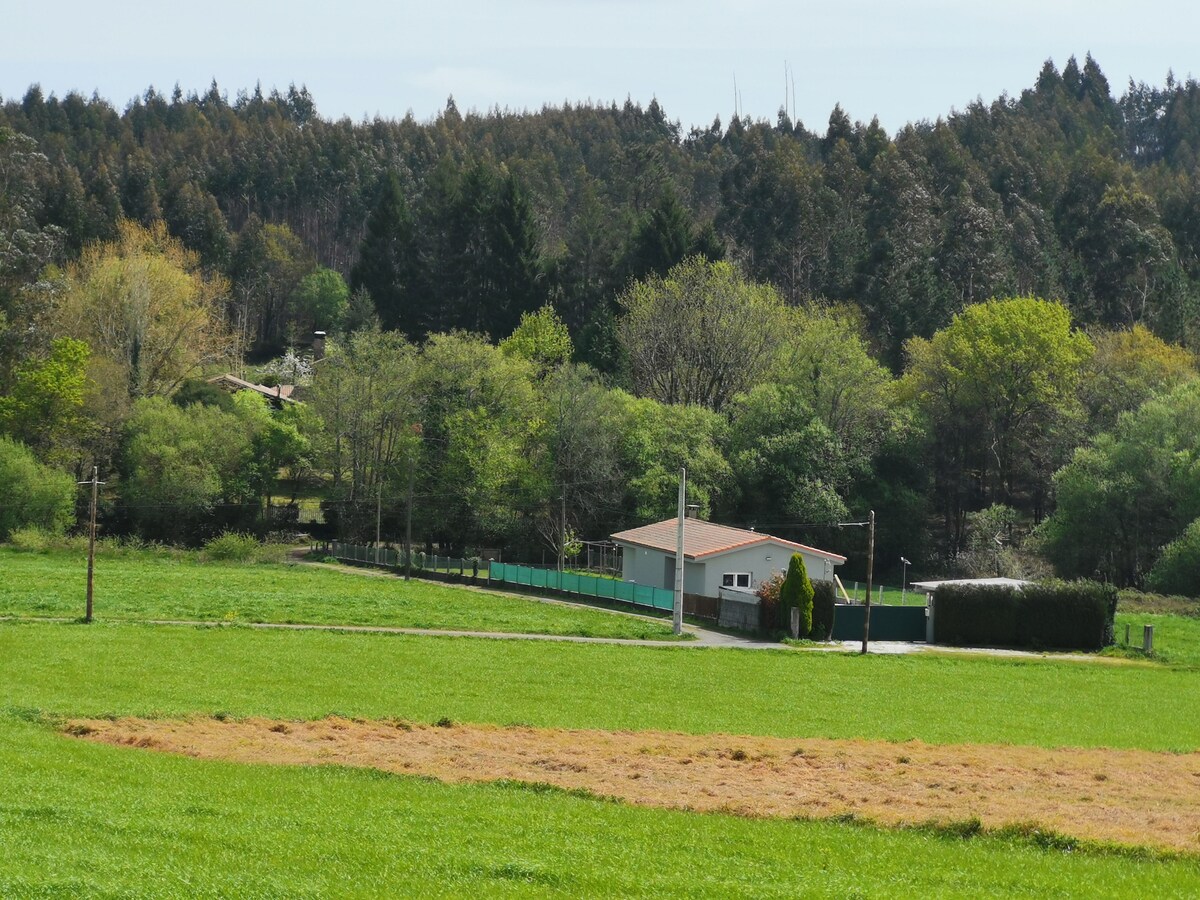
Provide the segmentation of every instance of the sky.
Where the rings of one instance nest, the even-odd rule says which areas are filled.
[[[773,120],[785,102],[810,129],[823,131],[835,102],[861,122],[876,115],[890,133],[911,121],[936,119],[981,97],[986,101],[1030,87],[1046,58],[1062,67],[1070,56],[1094,55],[1118,95],[1130,79],[1162,84],[1169,69],[1180,79],[1200,72],[1200,4],[1192,0],[1061,0],[909,0],[887,3],[862,0],[709,2],[678,0],[542,0],[410,2],[403,0],[292,0],[288,3],[220,0],[176,7],[163,3],[0,0],[0,98],[19,99],[34,82],[47,94],[98,93],[119,108],[151,86],[168,95],[177,83],[186,91],[205,91],[213,80],[234,99],[238,90],[306,85],[326,118],[433,118],[452,94],[460,111],[520,110],[577,101],[658,103],[686,128],[729,119],[733,112]]]

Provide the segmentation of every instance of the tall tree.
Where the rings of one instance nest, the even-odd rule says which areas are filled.
[[[699,404],[719,411],[733,396],[750,388],[763,377],[782,338],[782,303],[773,288],[745,280],[730,263],[713,263],[695,256],[672,268],[665,277],[655,276],[632,285],[620,298],[623,314],[619,324],[620,339],[629,359],[634,385],[639,393],[669,403]]]
[[[1072,329],[1069,311],[1060,304],[1031,297],[978,304],[968,307],[929,340],[914,338],[908,344],[909,367],[904,383],[925,420],[935,446],[935,463],[947,536],[954,550],[962,544],[966,511],[1000,501],[1013,506],[1019,494],[1038,516],[1047,491],[1042,481],[1053,470],[1030,473],[1030,466],[1040,447],[1076,403],[1075,390],[1093,347],[1086,335]]]
[[[398,174],[390,172],[383,180],[378,199],[367,221],[367,231],[360,248],[358,260],[351,273],[351,291],[367,290],[374,301],[381,322],[386,329],[399,329],[412,338],[422,338],[426,332],[427,316],[422,314],[419,307],[422,299],[416,291],[418,276],[414,226]]]
[[[109,361],[118,374],[120,391],[132,398],[169,394],[187,378],[200,373],[206,366],[228,359],[232,344],[223,314],[229,288],[223,279],[205,276],[197,257],[169,235],[161,221],[148,229],[129,221],[121,223],[117,242],[90,246],[67,271],[61,301],[53,316],[60,333],[86,342],[94,354]]]

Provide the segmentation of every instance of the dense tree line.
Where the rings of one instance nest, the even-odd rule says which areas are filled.
[[[824,130],[738,118],[685,132],[657,104],[567,105],[529,113],[460,113],[452,100],[433,122],[324,120],[307,91],[142,95],[120,112],[94,96],[45,97],[37,87],[0,105],[0,431],[49,465],[81,475],[95,462],[115,473],[111,525],[184,541],[240,520],[266,503],[280,473],[323,492],[328,518],[344,531],[370,536],[377,505],[396,534],[410,474],[416,482],[418,535],[449,550],[501,545],[528,557],[561,541],[564,497],[571,532],[590,537],[673,513],[676,470],[686,464],[705,514],[862,555],[858,533],[823,527],[876,508],[885,569],[902,554],[964,571],[1029,570],[1039,554],[1063,572],[1142,584],[1163,554],[1177,572],[1193,546],[1197,476],[1186,434],[1168,426],[1194,414],[1195,345],[1200,339],[1200,84],[1131,85],[1117,98],[1091,57],[1045,66],[1029,90],[888,133],[835,108]],[[309,381],[305,405],[275,413],[201,389],[197,376],[275,358],[320,328],[333,336],[324,362],[291,352],[257,377]],[[1118,547],[1088,537],[1104,521],[1124,537]],[[188,516],[168,511],[186,496]]]
[[[385,326],[400,326],[411,338],[456,326],[503,336],[524,312],[553,301],[587,360],[609,370],[614,295],[631,279],[660,273],[693,253],[736,261],[750,278],[774,285],[791,305],[816,298],[855,303],[864,311],[870,334],[893,369],[901,367],[904,340],[929,336],[965,304],[1009,294],[1062,298],[1079,322],[1113,327],[1144,323],[1163,338],[1196,341],[1200,243],[1198,145],[1200,86],[1169,77],[1161,87],[1132,83],[1116,98],[1095,60],[1056,68],[1048,62],[1029,90],[887,133],[876,123],[855,123],[837,107],[823,132],[781,116],[773,123],[738,118],[685,132],[656,104],[550,106],[534,113],[460,113],[452,100],[435,120],[325,121],[305,90],[241,92],[231,100],[214,85],[204,94],[146,92],[120,112],[99,98],[44,96],[38,87],[0,106],[0,171],[5,188],[0,221],[17,236],[0,252],[0,279],[29,276],[49,257],[63,262],[91,241],[113,239],[121,217],[147,225],[160,219],[211,270],[230,278],[261,348],[285,345],[296,281],[320,265],[369,290]]]

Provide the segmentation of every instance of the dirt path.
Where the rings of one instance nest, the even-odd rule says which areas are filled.
[[[1172,754],[1145,751],[1050,749],[996,745],[930,745],[915,741],[904,743],[639,732],[577,731],[515,727],[418,724],[337,719],[298,722],[198,719],[186,720],[78,720],[67,725],[67,732],[90,740],[214,759],[293,765],[339,764],[430,776],[449,782],[482,782],[504,779],[551,784],[644,805],[765,817],[827,817],[852,814],[884,824],[951,823],[977,818],[986,828],[1031,824],[1076,838],[1200,854],[1200,753]]]

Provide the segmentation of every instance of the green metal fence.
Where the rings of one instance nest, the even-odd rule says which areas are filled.
[[[626,602],[659,610],[673,610],[674,595],[672,591],[652,586],[585,575],[497,562],[490,562],[490,577],[492,581],[536,588],[547,588],[594,598]]]
[[[612,579],[492,561],[490,565],[490,581],[572,593],[585,597],[618,601],[659,610],[673,610],[674,595],[671,590]],[[403,551],[385,547],[373,547],[330,540],[324,544],[324,549],[336,558],[392,568],[404,568],[406,561]],[[479,574],[488,577],[488,564],[476,559],[441,556],[417,551],[413,553],[411,563],[414,570],[468,575]]]

